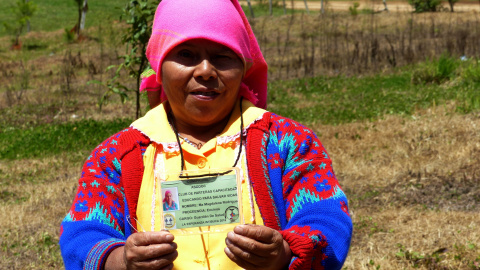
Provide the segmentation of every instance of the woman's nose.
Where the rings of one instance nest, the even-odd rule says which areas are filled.
[[[198,78],[202,78],[204,80],[208,80],[213,79],[217,77],[217,73],[215,68],[209,60],[210,59],[204,59],[195,67],[194,76],[194,77]]]

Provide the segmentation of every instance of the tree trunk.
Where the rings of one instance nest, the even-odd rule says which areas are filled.
[[[387,5],[386,0],[383,0],[384,7],[384,11],[388,11],[387,12],[389,11]]]
[[[252,18],[254,18],[254,12],[252,7],[251,2],[250,0],[247,0],[248,5],[251,15]]]
[[[287,14],[286,8],[286,4],[285,0],[283,0],[283,3],[284,15]]]
[[[269,0],[269,12],[270,16],[273,15],[272,0]]]
[[[75,29],[77,37],[81,36],[80,35],[80,26],[81,22],[82,12],[81,8],[79,6],[78,13],[78,18],[77,23],[75,27]]]
[[[321,0],[321,12],[323,15],[324,11],[324,0]]]
[[[28,34],[31,30],[31,28],[30,21],[29,18],[26,22],[27,32]],[[29,1],[30,0],[25,0],[25,3],[28,3]]]
[[[87,1],[89,0],[84,0],[83,3],[81,10],[81,16],[79,26],[80,31],[83,30],[84,30],[85,26],[86,18],[86,14],[88,10],[88,5]]]
[[[450,11],[453,12],[454,12],[454,1],[450,0],[448,2],[450,6]]]
[[[307,1],[305,0],[304,1],[307,14],[309,14],[309,9],[308,8]]]

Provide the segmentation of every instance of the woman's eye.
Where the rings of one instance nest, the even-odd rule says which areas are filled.
[[[193,53],[187,50],[182,50],[177,54],[181,57],[186,58],[192,58],[194,56]]]
[[[216,55],[215,58],[218,59],[223,59],[227,60],[231,58],[229,55],[223,54],[218,54],[220,55]]]

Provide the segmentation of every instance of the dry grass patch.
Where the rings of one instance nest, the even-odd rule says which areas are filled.
[[[480,247],[479,249],[480,237],[477,213],[468,212],[420,211],[416,208],[404,207],[400,208],[394,207],[388,207],[380,211],[373,212],[368,209],[353,209],[355,226],[354,236],[349,256],[345,264],[344,269],[444,269],[477,269],[474,264],[476,260],[478,266]]]
[[[89,38],[79,43],[66,43],[62,38],[63,31],[40,33],[31,33],[24,37],[25,43],[40,44],[39,48],[30,50],[25,48],[21,51],[0,51],[0,58],[6,58],[0,64],[0,113],[0,123],[10,126],[22,126],[26,123],[33,125],[48,123],[68,122],[77,119],[110,119],[135,116],[134,96],[125,104],[121,104],[119,97],[113,96],[110,103],[100,113],[98,103],[107,88],[94,84],[86,84],[92,80],[105,81],[113,76],[115,69],[105,71],[108,66],[119,63],[119,53],[123,52],[124,46],[119,44],[120,32],[122,25],[115,24],[107,28],[93,28],[84,32]],[[126,74],[121,78],[127,86],[133,89],[135,82]],[[7,41],[8,37],[0,38],[0,44]]]
[[[358,185],[358,179],[370,178],[370,184],[385,186],[398,181],[397,177],[401,175],[433,173],[448,175],[463,176],[466,169],[472,177],[475,171],[474,165],[478,163],[480,158],[477,154],[480,149],[480,118],[479,114],[461,115],[453,113],[453,103],[450,108],[440,107],[426,110],[410,117],[386,116],[379,121],[347,124],[335,127],[318,125],[314,128],[322,134],[322,140],[333,157],[336,170],[346,178],[356,180],[352,182],[345,182],[346,185]]]
[[[70,207],[71,203],[76,192],[79,164],[66,161],[65,156],[40,160],[8,161],[0,160],[0,167],[3,172],[8,172],[9,176],[1,178],[0,195],[6,191],[27,198],[23,200],[0,200],[0,233],[1,237],[0,244],[1,251],[0,258],[2,262],[0,269],[61,269],[63,265],[58,245],[60,223]],[[26,179],[21,175],[31,175],[33,179]]]
[[[345,265],[346,269],[479,269],[480,257],[480,237],[478,229],[478,205],[480,201],[480,155],[480,114],[463,115],[453,114],[454,104],[446,107],[439,107],[419,112],[411,117],[387,116],[379,121],[347,124],[334,127],[319,125],[315,127],[332,158],[337,175],[349,198],[354,226],[354,236],[350,254]]]

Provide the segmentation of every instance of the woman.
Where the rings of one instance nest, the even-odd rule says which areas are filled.
[[[173,196],[171,191],[170,190],[166,190],[164,194],[163,205],[163,210],[166,211],[178,210],[178,206],[176,202],[173,200],[172,196]]]
[[[86,162],[79,183],[78,192],[71,209],[61,226],[60,246],[67,269],[284,269],[340,269],[348,252],[352,229],[346,198],[333,173],[331,161],[317,137],[311,130],[289,119],[265,111],[267,91],[267,66],[248,22],[237,0],[162,0],[157,9],[147,55],[154,72],[147,80],[152,89],[159,89],[162,103],[126,129],[112,136],[96,148]],[[170,232],[162,231],[160,209],[156,207],[157,185],[168,181],[168,173],[233,167],[237,167],[241,178],[240,187],[245,225],[240,225],[228,232],[174,237]]]

